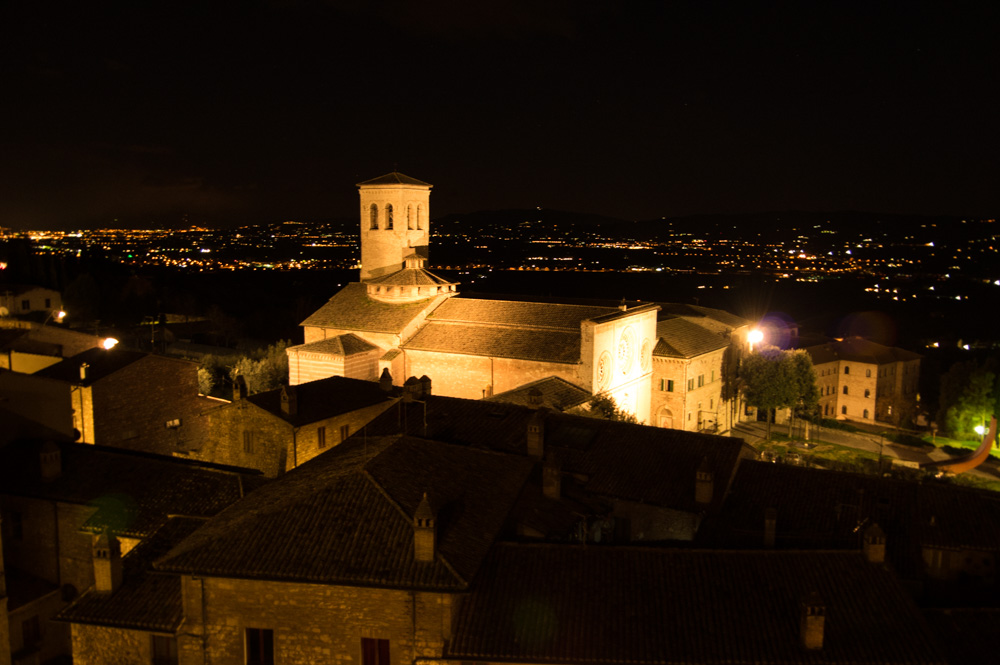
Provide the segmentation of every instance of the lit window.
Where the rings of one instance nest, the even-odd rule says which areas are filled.
[[[181,426],[181,419],[173,419],[165,422],[165,428],[169,428],[173,429]]]
[[[247,628],[245,632],[246,646],[245,651],[246,661],[246,665],[274,665],[274,645],[273,630],[269,629]]]

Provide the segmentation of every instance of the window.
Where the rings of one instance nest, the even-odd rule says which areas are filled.
[[[249,454],[253,453],[254,449],[253,442],[253,433],[250,431],[243,431],[243,448],[244,452]]]
[[[422,204],[417,206],[417,216],[416,220],[417,230],[423,230],[424,217],[426,213]]]
[[[273,630],[269,629],[247,628],[245,632],[246,646],[245,650],[246,660],[246,665],[274,665]]]
[[[322,449],[326,447],[326,430],[325,426],[321,426],[317,428],[317,439],[318,447]]]
[[[842,415],[846,415],[847,413],[847,407],[842,405],[841,410]]]
[[[51,308],[51,300],[50,298],[46,298],[44,302],[44,306],[47,310]]]
[[[41,640],[41,635],[38,615],[29,618],[22,622],[22,643],[25,648],[29,648],[38,644]]]
[[[166,428],[177,428],[181,426],[181,419],[173,419],[166,422],[165,425]]]
[[[660,382],[660,390],[663,391],[665,390],[665,379],[661,379]]]
[[[714,398],[710,398],[710,401],[709,410],[713,410],[714,408]]]
[[[829,405],[824,405],[824,415],[829,415]]]
[[[674,390],[674,381],[672,380],[667,380],[667,392],[673,392]]]
[[[849,374],[849,366],[844,366],[844,373],[845,375]]]
[[[26,299],[21,301],[21,306],[22,310],[26,311],[30,309],[30,300]]]
[[[361,665],[390,665],[389,654],[389,640],[385,639],[367,638],[362,638],[362,661]]]
[[[691,412],[688,412],[687,416],[687,420],[690,422],[692,418],[692,416]]]
[[[892,413],[892,407],[890,404],[887,408],[887,412],[891,417]]]
[[[340,428],[340,438],[341,442],[347,439],[350,435],[350,425],[342,425]],[[490,388],[489,392],[491,393],[492,391]]]
[[[687,383],[687,388],[689,391],[694,389],[694,379],[689,379]]]
[[[376,204],[372,203],[369,210],[370,218],[370,230],[376,230],[379,228],[378,223],[378,209]]]
[[[697,383],[698,387],[703,387],[704,385],[704,375],[699,375],[697,378]]]
[[[871,369],[866,369],[866,377],[869,378],[871,377]]]
[[[413,205],[409,204],[407,207],[407,226],[408,230],[413,230],[415,227],[414,220],[414,216]]]
[[[868,419],[869,415],[869,411],[868,409],[864,409],[863,412],[863,417],[864,419]]]
[[[865,398],[869,398],[870,396],[870,391],[869,389],[865,389],[864,392],[864,396]]]
[[[177,665],[178,661],[177,646],[176,638],[172,636],[158,635],[152,635],[152,661],[153,665]]]
[[[391,230],[394,228],[393,223],[393,207],[391,204],[387,204],[385,208],[386,220],[386,229]]]
[[[842,391],[844,395],[848,395],[848,386],[844,385]]]

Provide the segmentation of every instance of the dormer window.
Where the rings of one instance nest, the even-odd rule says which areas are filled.
[[[378,210],[377,205],[373,203],[370,207],[369,214],[370,212],[370,230],[376,230],[379,228],[378,223]]]

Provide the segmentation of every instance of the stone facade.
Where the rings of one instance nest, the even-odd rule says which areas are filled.
[[[359,184],[362,280],[385,275],[400,269],[406,256],[415,252],[426,256],[429,243],[429,200],[431,185],[395,173]]]
[[[274,663],[287,664],[338,663],[342,665],[362,665],[362,639],[387,640],[391,665],[404,665],[422,658],[439,658],[450,635],[453,598],[451,594],[374,588],[183,576],[182,583],[185,621],[178,642],[181,664],[241,665],[246,662],[247,629],[272,630]]]
[[[120,628],[80,624],[72,624],[72,652],[74,665],[149,665],[152,661],[152,636],[148,632]]]

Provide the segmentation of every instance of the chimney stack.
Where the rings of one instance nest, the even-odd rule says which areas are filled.
[[[531,408],[539,408],[542,404],[542,400],[543,396],[541,391],[536,387],[532,387],[528,392],[528,403]]]
[[[436,517],[425,492],[416,510],[413,523],[414,531],[414,559],[419,562],[432,562],[435,556],[436,542]]]
[[[379,386],[382,391],[388,393],[392,391],[393,386],[391,374],[389,371],[388,367],[383,369],[379,379]]]
[[[422,398],[423,396],[424,400],[432,394],[432,384],[431,379],[427,375],[422,375],[419,380],[421,385]]]
[[[113,593],[121,586],[123,574],[122,556],[119,540],[106,529],[103,533],[95,538],[93,542],[93,562],[94,568],[95,590],[101,593]]]
[[[79,367],[79,375],[81,381],[86,381],[88,377],[88,370],[90,365],[84,361]]]
[[[704,457],[696,472],[695,481],[695,500],[697,504],[706,506],[712,503],[714,492],[714,474],[707,457]]]
[[[775,546],[776,534],[776,522],[777,512],[775,508],[772,507],[765,510],[764,521],[764,547],[772,550]]]
[[[814,591],[801,602],[801,619],[800,626],[801,638],[803,647],[809,650],[822,650],[824,642],[825,607],[818,593]]]
[[[242,400],[246,399],[248,395],[248,387],[245,379],[241,374],[235,378],[235,382],[233,396],[233,401]]]
[[[546,409],[542,408],[534,413],[528,421],[527,430],[527,454],[536,459],[542,459],[544,455],[544,425]]]
[[[543,494],[546,498],[557,500],[561,498],[561,468],[554,452],[550,450],[546,456],[543,464],[542,475],[542,484]]]
[[[51,441],[47,441],[40,449],[40,473],[42,481],[50,481],[54,480],[60,476],[62,471],[61,458],[61,450],[58,445]]]
[[[420,381],[414,376],[412,376],[406,380],[403,386],[403,403],[409,403],[420,398]]]
[[[297,416],[297,392],[294,386],[282,386],[280,396],[281,410],[284,415],[289,416]]]
[[[865,531],[863,535],[863,551],[867,560],[871,563],[876,564],[881,564],[885,562],[885,535],[883,531],[876,523],[872,523]]]

